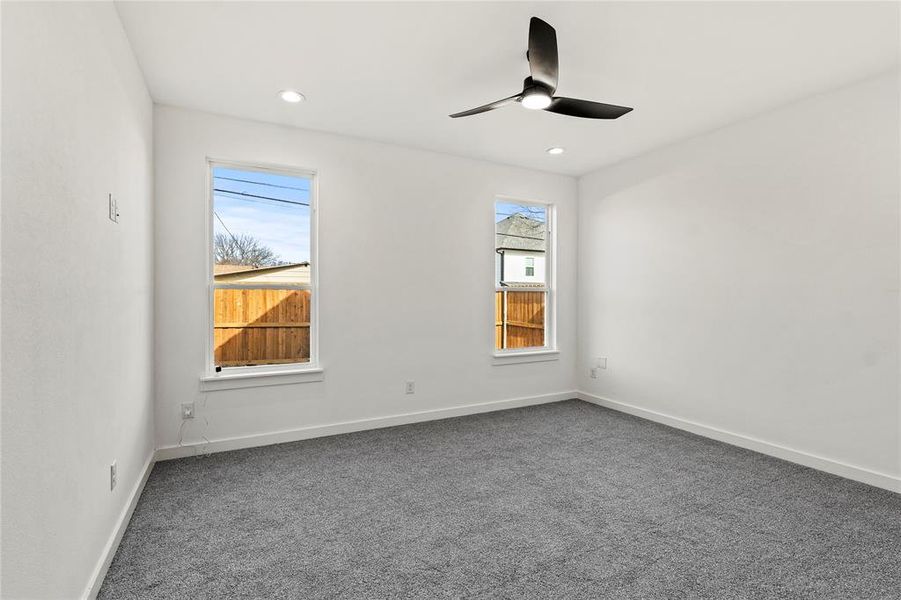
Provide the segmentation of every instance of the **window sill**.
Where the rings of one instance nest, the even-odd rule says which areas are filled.
[[[493,355],[493,365],[498,366],[514,364],[554,361],[559,360],[560,352],[557,350],[536,350],[534,351],[523,351],[495,352]]]
[[[324,380],[324,370],[319,367],[310,367],[286,370],[261,371],[246,373],[224,373],[202,376],[200,380],[200,388],[203,392],[256,387],[296,384],[314,382],[320,382]]]

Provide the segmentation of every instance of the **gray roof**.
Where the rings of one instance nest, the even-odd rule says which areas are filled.
[[[547,234],[545,222],[530,218],[521,214],[517,213],[496,223],[496,249],[522,250],[541,252],[546,251],[546,240]]]

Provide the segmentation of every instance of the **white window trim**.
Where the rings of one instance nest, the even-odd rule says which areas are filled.
[[[544,362],[559,360],[560,356],[559,350],[548,350],[515,349],[506,351],[496,351],[493,355],[492,365],[499,366],[513,364]]]
[[[496,195],[492,204],[492,216],[496,217],[496,204],[500,202],[542,207],[546,210],[547,233],[548,237],[545,260],[545,284],[542,290],[546,292],[545,321],[545,345],[541,347],[499,350],[495,348],[494,329],[491,330],[491,346],[494,350],[492,356],[494,366],[532,362],[558,361],[560,353],[557,347],[556,328],[557,321],[556,314],[556,216],[557,208],[555,204],[533,200],[527,200],[505,195]],[[492,226],[492,250],[496,250],[496,228]],[[497,287],[496,272],[493,274],[495,290],[520,289]],[[491,315],[495,314],[494,297],[491,297]],[[526,287],[521,291],[529,291]]]
[[[201,377],[200,382],[200,390],[204,392],[256,387],[316,382],[324,381],[324,371],[321,367],[307,368],[297,368],[293,365],[287,365],[294,368],[284,368],[286,365],[272,365],[273,369],[250,372],[246,371],[235,373],[218,373]],[[232,369],[238,369],[243,367],[233,367]]]
[[[205,368],[200,378],[201,391],[205,391],[322,381],[325,373],[319,362],[319,320],[318,239],[319,235],[318,210],[318,198],[319,176],[317,170],[288,166],[219,159],[207,157],[206,187],[207,207],[207,221],[206,236],[207,252],[206,283],[208,290],[207,315],[207,331],[204,337]],[[213,275],[214,256],[213,237],[214,228],[213,169],[217,167],[257,171],[290,176],[307,178],[311,181],[310,202],[310,284],[287,285],[279,284],[263,284],[253,287],[266,287],[311,289],[310,326],[310,361],[302,363],[224,367],[216,373],[214,362],[214,293],[216,288]],[[218,287],[233,287],[225,284]]]

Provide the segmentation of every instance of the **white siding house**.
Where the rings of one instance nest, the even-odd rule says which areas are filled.
[[[504,250],[502,254],[498,253],[498,260],[503,261],[504,273],[504,282],[511,283],[529,283],[539,285],[545,283],[545,252],[518,250]]]
[[[515,214],[496,223],[496,281],[499,286],[541,285],[545,283],[547,227],[545,222],[519,214]]]

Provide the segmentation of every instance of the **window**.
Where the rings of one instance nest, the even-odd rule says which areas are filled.
[[[550,281],[553,247],[551,241],[553,209],[550,205],[501,200],[495,203],[495,261],[496,267],[495,288],[495,348],[499,351],[523,349],[550,349],[552,345],[550,310],[553,290]]]
[[[249,168],[236,165],[211,164],[212,223],[211,320],[211,363],[217,372],[225,369],[248,372],[316,365],[315,219],[315,191],[314,174],[262,168]]]

